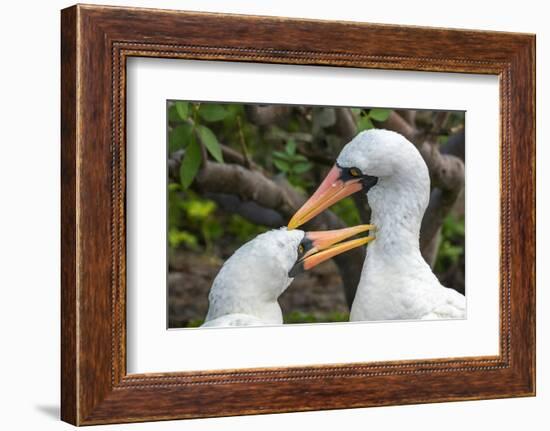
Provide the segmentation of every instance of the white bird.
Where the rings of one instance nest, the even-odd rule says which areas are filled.
[[[336,255],[369,242],[373,237],[366,237],[340,242],[355,235],[372,229],[372,225],[361,225],[353,227],[330,231],[306,232],[299,230],[288,230],[284,228],[269,231],[258,236],[242,246],[225,262],[214,281],[209,294],[209,307],[203,327],[220,326],[251,326],[283,323],[282,312],[277,299],[288,287],[296,275],[303,271],[307,270]]]
[[[448,319],[465,317],[466,305],[465,296],[441,285],[422,256],[419,247],[420,226],[430,198],[430,180],[427,166],[415,146],[400,134],[388,130],[372,129],[359,134],[343,148],[337,159],[336,164],[313,195],[293,217],[289,224],[289,229],[298,227],[336,202],[353,193],[360,191],[366,192],[371,210],[371,222],[377,227],[376,240],[368,248],[360,280],[350,313],[350,321],[379,320]]]

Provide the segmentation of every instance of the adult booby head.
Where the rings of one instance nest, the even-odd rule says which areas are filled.
[[[336,163],[311,198],[297,211],[288,224],[289,229],[293,229],[303,224],[343,198],[360,191],[368,194],[369,204],[383,211],[397,211],[413,215],[421,218],[429,202],[430,182],[428,169],[418,150],[403,136],[392,131],[377,129],[372,129],[359,134],[343,148],[337,159]]]
[[[362,274],[350,314],[350,320],[379,320],[445,318],[459,318],[465,315],[465,298],[454,290],[443,288],[421,255],[419,248],[419,238],[422,219],[429,202],[430,190],[430,181],[428,168],[416,147],[400,134],[386,130],[373,129],[359,134],[343,148],[335,164],[314,194],[294,215],[288,225],[290,229],[298,227],[340,200],[354,193],[362,191],[367,194],[372,213],[371,221],[377,228],[377,241],[368,248]]]
[[[205,321],[205,326],[231,326],[262,323],[267,324],[282,323],[282,314],[277,300],[299,273],[312,268],[338,254],[366,244],[374,238],[370,236],[348,240],[349,238],[372,229],[373,225],[361,225],[354,227],[328,231],[305,232],[301,230],[289,230],[285,228],[269,231],[258,236],[242,246],[225,262],[213,283],[209,296],[209,309]]]

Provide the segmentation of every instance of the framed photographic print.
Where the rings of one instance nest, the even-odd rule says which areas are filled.
[[[535,246],[534,35],[79,5],[62,10],[62,420],[79,425],[527,396],[535,395]]]

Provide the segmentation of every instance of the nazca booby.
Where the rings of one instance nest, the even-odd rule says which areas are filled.
[[[419,247],[420,226],[430,198],[430,180],[428,168],[416,147],[400,134],[388,130],[372,129],[360,133],[342,149],[334,166],[313,195],[297,212],[288,224],[289,230],[298,227],[341,199],[359,191],[366,192],[371,211],[371,222],[377,227],[376,240],[368,248],[360,280],[352,306],[350,316],[350,321],[416,319],[448,319],[465,317],[466,303],[465,296],[441,285],[429,266],[422,257]]]
[[[301,230],[288,230],[284,228],[269,231],[259,235],[239,248],[223,265],[215,279],[209,293],[209,307],[203,327],[222,326],[251,326],[283,323],[282,312],[277,299],[288,287],[296,275],[303,271],[308,270],[338,254],[370,242],[374,237],[370,236],[339,242],[372,229],[373,225],[361,225],[354,227],[328,231],[305,232]]]

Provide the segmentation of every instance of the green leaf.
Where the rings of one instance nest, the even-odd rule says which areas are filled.
[[[215,240],[222,236],[224,232],[222,226],[219,221],[212,217],[205,220],[202,227],[202,231],[203,235],[207,241]]]
[[[189,328],[195,328],[199,327],[204,323],[204,319],[192,319],[187,322],[187,325],[182,326],[184,327]],[[348,321],[349,319],[345,320]]]
[[[170,183],[169,182],[168,187],[169,192],[176,192],[181,190],[181,185],[178,183]]]
[[[220,163],[224,163],[223,158],[221,147],[214,133],[207,127],[202,125],[197,125],[197,131],[202,142],[206,147],[208,151],[214,158],[214,159]]]
[[[278,169],[283,172],[285,172],[285,173],[290,171],[290,164],[287,162],[282,160],[276,159],[274,159],[273,162]]]
[[[250,240],[259,234],[265,232],[267,229],[264,227],[256,225],[250,222],[237,214],[230,215],[228,226],[226,228],[228,233],[235,237],[241,244]]]
[[[290,156],[286,153],[278,151],[273,151],[273,153],[272,153],[275,158],[281,159],[287,161],[291,159],[291,156]]]
[[[293,139],[289,139],[287,142],[285,149],[286,153],[290,155],[294,155],[296,151],[296,143]]]
[[[199,170],[202,159],[200,145],[196,138],[194,134],[192,134],[191,140],[185,152],[185,156],[184,157],[180,167],[180,178],[181,184],[184,189],[188,188],[194,179]]]
[[[297,163],[294,165],[292,167],[293,172],[297,173],[298,174],[304,173],[311,169],[313,166],[311,163],[307,162],[299,162],[301,163]]]
[[[392,110],[388,109],[378,108],[374,108],[369,111],[368,116],[372,119],[378,122],[382,122],[387,120]]]
[[[209,216],[216,210],[217,206],[213,201],[207,200],[194,200],[186,202],[184,206],[188,216],[192,219],[199,220],[204,220]]]
[[[214,122],[223,120],[227,115],[227,111],[223,106],[216,104],[201,104],[198,113],[201,118],[208,122]]]
[[[187,231],[180,231],[176,228],[172,228],[169,232],[168,237],[169,243],[172,248],[175,248],[182,244],[183,244],[194,250],[196,250],[198,246],[198,240],[196,236],[191,233]]]
[[[449,136],[447,135],[439,135],[437,138],[437,142],[442,145],[442,144],[446,144],[449,138]]]
[[[183,102],[179,101],[175,103],[176,110],[181,120],[183,120],[187,119],[188,115],[189,107],[189,103],[187,102]]]
[[[298,154],[292,158],[292,161],[296,163],[297,162],[307,162],[308,160],[305,156]]]
[[[358,209],[351,197],[348,197],[341,200],[331,207],[331,210],[345,222],[347,226],[352,226],[360,224],[361,220]]]
[[[457,219],[451,214],[444,219],[442,228],[442,232],[444,237],[464,236],[465,234],[464,219]]]
[[[358,132],[374,128],[374,126],[372,122],[368,116],[362,116],[358,122],[357,126]]]
[[[266,133],[265,138],[271,140],[285,140],[289,137],[289,133],[288,133],[277,126],[270,126]]]
[[[318,321],[318,320],[314,314],[306,313],[299,311],[293,311],[288,314],[284,316],[284,324],[301,323],[314,323]]]
[[[175,104],[172,104],[169,109],[168,112],[168,118],[170,122],[177,122],[181,121],[181,120],[177,111]]]
[[[184,149],[189,144],[193,131],[193,127],[190,123],[185,123],[176,127],[170,131],[169,138],[169,152],[171,153],[180,149]]]

